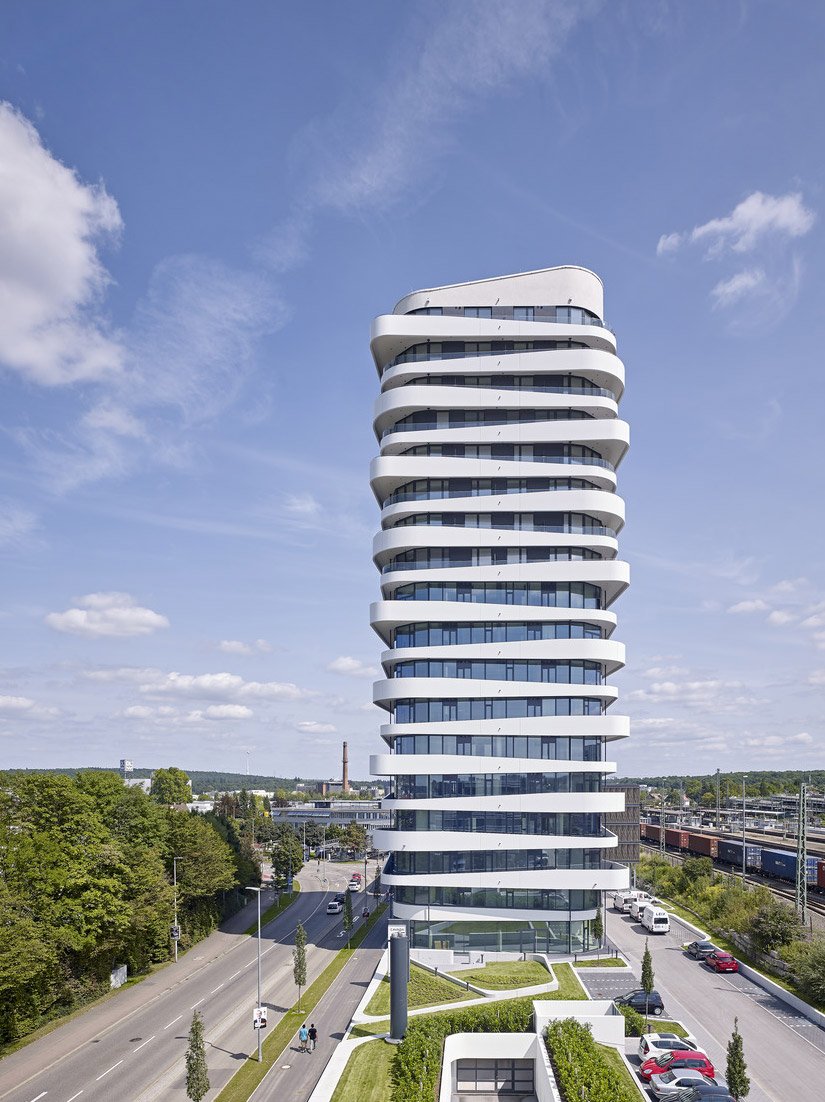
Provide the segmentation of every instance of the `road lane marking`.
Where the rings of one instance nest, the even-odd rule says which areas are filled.
[[[194,1004],[189,1008],[194,1010],[200,1003],[204,1001],[204,1000],[203,996],[202,998],[198,1000],[195,1004]]]
[[[182,1018],[183,1014],[177,1016],[174,1020],[163,1027],[164,1029],[165,1030],[169,1028]]]
[[[43,1098],[49,1092],[45,1091],[44,1091],[42,1092],[31,1101],[33,1102],[38,1102],[38,1100]]]
[[[101,1075],[94,1081],[99,1081],[124,1062],[121,1060],[111,1067],[105,1072]]]
[[[154,1039],[155,1035],[153,1035],[141,1044],[137,1046],[137,1048],[133,1051],[138,1051],[146,1045],[152,1040]]]
[[[214,993],[221,989],[224,985],[224,983],[221,983],[209,993]]]
[[[230,977],[229,980],[230,981],[237,977],[245,969],[240,969],[242,970],[239,970]]]
[[[74,1102],[74,1100],[78,1098],[83,1092],[83,1090],[81,1090],[78,1092],[67,1101],[70,1102]]]

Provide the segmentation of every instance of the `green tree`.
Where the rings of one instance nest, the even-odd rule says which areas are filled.
[[[376,901],[379,899],[381,892],[381,869],[379,863],[376,861],[373,885],[373,894]]]
[[[713,876],[714,871],[712,859],[708,857],[686,857],[682,864],[682,876],[687,886],[694,884],[700,879]]]
[[[343,922],[344,928],[347,934],[347,944],[349,947],[350,934],[353,924],[352,895],[348,888],[345,894],[344,899]]]
[[[729,1091],[738,1102],[745,1098],[748,1094],[750,1089],[750,1082],[747,1072],[747,1066],[744,1058],[743,1043],[741,1035],[738,1030],[738,1018],[735,1018],[733,1032],[727,1047],[726,1077]]]
[[[797,915],[791,906],[775,899],[770,899],[759,907],[748,923],[747,933],[753,946],[761,953],[779,949],[789,944],[799,937],[801,928]]]
[[[788,958],[798,982],[804,993],[812,1001],[820,1004],[825,1003],[825,938],[820,937],[810,942],[800,942],[793,945],[788,953]]]
[[[649,947],[649,939],[646,938],[641,970],[641,985],[646,994],[645,1007],[645,1017],[648,1018],[648,1002],[650,994],[653,992],[655,979],[652,958]]]
[[[367,846],[367,830],[363,825],[355,823],[349,823],[343,830],[340,837],[340,842],[345,849],[354,851],[356,853],[365,853]]]
[[[601,901],[597,907],[595,915],[591,921],[590,928],[591,937],[595,942],[597,947],[601,948],[604,936],[604,924]]]
[[[196,1010],[193,1015],[188,1038],[188,1046],[185,1059],[186,1069],[186,1085],[187,1097],[195,1102],[199,1102],[210,1089],[210,1085],[206,1060],[203,1027],[203,1023],[200,1013]]]
[[[153,773],[151,785],[151,797],[161,804],[168,805],[190,802],[191,798],[191,787],[189,779],[184,771],[176,767],[158,769]]]
[[[302,987],[306,986],[307,976],[306,943],[306,933],[303,925],[299,923],[296,929],[295,942],[293,953],[293,973],[294,981],[298,988],[298,1005],[300,1009]]]
[[[278,836],[270,851],[270,857],[274,876],[286,880],[290,875],[297,876],[303,866],[303,845],[289,826],[280,825]]]

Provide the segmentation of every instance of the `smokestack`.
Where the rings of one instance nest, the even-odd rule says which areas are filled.
[[[350,792],[348,772],[348,750],[347,743],[345,740],[343,743],[342,770],[342,792]]]

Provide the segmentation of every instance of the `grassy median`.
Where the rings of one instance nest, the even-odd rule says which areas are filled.
[[[302,1021],[308,1017],[346,965],[366,935],[385,909],[385,905],[381,904],[351,937],[350,946],[339,949],[331,962],[302,994],[299,1007],[297,1001],[268,1033],[263,1043],[262,1062],[257,1062],[257,1056],[248,1058],[217,1097],[216,1102],[247,1102],[253,1092],[276,1062],[295,1035]]]

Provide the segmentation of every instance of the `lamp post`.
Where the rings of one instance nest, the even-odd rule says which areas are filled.
[[[747,775],[743,773],[742,784],[742,879],[744,887],[746,877],[746,779]]]
[[[247,891],[255,892],[257,897],[257,1000],[256,1007],[259,1011],[262,1005],[261,1000],[262,996],[261,989],[261,905],[260,901],[261,897],[261,887],[253,887],[246,887]],[[259,1021],[257,1036],[258,1062],[262,1062],[262,1023]]]
[[[177,902],[177,883],[176,866],[178,861],[183,861],[183,858],[173,856],[173,910],[174,912],[173,925],[175,931],[179,936]],[[173,938],[174,952],[174,960],[176,964],[178,960],[178,937]]]

